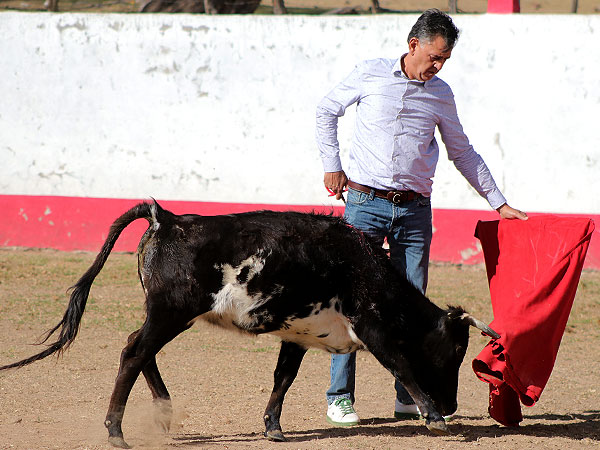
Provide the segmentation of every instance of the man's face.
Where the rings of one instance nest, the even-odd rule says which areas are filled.
[[[416,38],[411,38],[409,42],[409,53],[411,57],[410,70],[411,77],[421,81],[428,81],[441,70],[445,62],[450,58],[452,50],[447,47],[445,39],[441,36],[437,36],[430,41],[432,42],[421,41]]]

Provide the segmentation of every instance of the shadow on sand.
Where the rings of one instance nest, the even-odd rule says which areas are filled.
[[[480,416],[467,416],[455,415],[453,421],[449,423],[450,432],[461,441],[466,443],[476,441],[481,438],[511,435],[521,435],[539,437],[562,437],[572,439],[589,439],[600,443],[600,411],[587,411],[570,415],[545,414],[537,415],[529,415],[525,417],[526,424],[518,427],[506,427],[495,424],[491,425],[461,424],[461,420],[469,421],[490,420],[486,417]],[[298,431],[283,431],[288,442],[303,442],[319,439],[355,436],[371,436],[410,437],[429,433],[421,421],[406,421],[400,422],[391,418],[371,418],[362,420],[360,425],[354,427],[344,428],[327,427]],[[180,445],[228,444],[257,441],[265,439],[261,432],[221,435],[179,434],[172,439]],[[532,421],[538,421],[543,423],[528,423]]]

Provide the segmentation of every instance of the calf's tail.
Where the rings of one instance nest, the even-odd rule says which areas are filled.
[[[60,328],[58,339],[41,352],[30,357],[8,365],[0,366],[0,370],[22,367],[56,353],[59,355],[69,347],[77,335],[91,287],[95,279],[102,269],[117,240],[124,229],[135,220],[142,218],[147,219],[151,226],[157,223],[157,215],[164,210],[155,201],[153,204],[145,203],[140,203],[122,215],[111,225],[109,233],[96,259],[75,285],[70,288],[71,292],[68,306],[61,321],[44,335],[41,343],[45,343]]]

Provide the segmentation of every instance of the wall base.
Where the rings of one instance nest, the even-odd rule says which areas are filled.
[[[0,247],[19,247],[50,248],[67,251],[81,250],[97,252],[106,238],[110,224],[124,212],[142,200],[48,196],[0,195],[0,208],[2,215],[0,222]],[[493,211],[434,209],[433,214],[434,234],[431,251],[431,260],[459,264],[478,264],[483,262],[481,247],[478,240],[473,235],[478,220],[496,220],[499,216]],[[160,205],[176,214],[191,213],[206,215],[228,214],[265,209],[280,211],[293,210],[297,211],[342,214],[344,207],[330,207],[307,205],[261,204],[178,201],[160,200]],[[127,227],[115,245],[115,251],[135,251],[142,235],[147,227],[147,222],[140,220]],[[600,270],[600,235],[591,239],[585,267]],[[586,215],[599,223],[600,215]]]

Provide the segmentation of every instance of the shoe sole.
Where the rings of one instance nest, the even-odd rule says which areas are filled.
[[[399,420],[418,420],[422,418],[421,414],[410,413],[394,412],[394,417]]]
[[[333,420],[328,416],[326,416],[327,422],[335,426],[344,427],[349,427],[354,426],[359,424],[359,421],[353,422],[337,422]]]
[[[395,412],[394,417],[399,420],[418,420],[423,419],[423,416],[420,414],[407,413]],[[450,422],[454,420],[454,415],[448,415],[450,416],[445,416],[443,417],[446,423]]]

